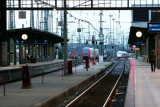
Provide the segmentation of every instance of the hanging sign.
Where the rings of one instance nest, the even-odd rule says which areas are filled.
[[[149,32],[152,33],[150,32],[156,33],[160,32],[160,23],[148,23],[148,32]]]

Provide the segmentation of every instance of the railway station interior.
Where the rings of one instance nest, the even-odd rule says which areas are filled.
[[[0,0],[0,72],[0,106],[5,107],[28,107],[32,106],[37,107],[56,107],[60,106],[65,107],[75,107],[71,104],[77,103],[77,100],[83,98],[84,90],[83,94],[79,93],[84,89],[81,87],[90,87],[83,84],[89,84],[93,82],[103,74],[106,75],[122,75],[127,78],[127,82],[123,85],[118,87],[119,92],[112,91],[114,97],[108,96],[103,106],[104,107],[115,107],[118,105],[121,107],[159,107],[160,89],[159,83],[160,71],[160,4],[160,0],[95,0],[29,0]],[[150,57],[152,50],[155,50],[156,55],[155,64],[156,68],[155,72],[151,72]],[[74,97],[71,102],[68,96],[73,95]],[[123,74],[117,73],[117,72],[122,69]],[[107,73],[107,72],[117,71],[115,73]],[[122,97],[120,101],[118,96]],[[121,56],[117,54],[121,52]],[[118,83],[123,84],[123,82]]]

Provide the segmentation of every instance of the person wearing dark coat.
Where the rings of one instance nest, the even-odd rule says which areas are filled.
[[[151,64],[151,71],[154,72],[155,72],[156,59],[156,55],[155,50],[152,50],[151,54],[150,55],[149,60]]]

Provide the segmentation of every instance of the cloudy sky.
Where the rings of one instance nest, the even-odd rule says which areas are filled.
[[[102,20],[103,32],[104,36],[110,36],[110,30],[110,28],[112,33],[113,31],[113,26],[114,28],[114,36],[117,40],[121,38],[119,36],[123,37],[122,36],[121,34],[124,33],[124,34],[127,38],[130,28],[131,24],[131,11],[105,11],[107,10],[103,11]],[[88,32],[88,23],[84,22],[85,21],[90,22],[93,26],[90,26],[90,34],[93,35],[97,35],[97,39],[98,37],[98,32],[93,28],[96,28],[99,32],[100,26],[100,11],[70,11],[69,13],[73,15],[75,17],[68,17],[68,22],[72,22],[74,21],[77,23],[69,23],[68,28],[69,32],[72,32],[74,35],[76,31],[76,29],[80,27],[80,28],[84,28],[83,31],[82,33],[81,31],[81,35],[85,35],[86,38],[88,38],[88,34],[84,32]],[[80,21],[78,24],[78,19],[84,20],[84,21]],[[69,34],[70,37],[73,34]],[[111,35],[112,36],[113,36],[113,32]],[[79,35],[77,32],[76,34]],[[109,16],[112,15],[112,17]],[[76,17],[77,19],[74,18]],[[114,21],[112,20],[115,19]],[[111,17],[111,21],[110,20]],[[111,22],[111,26],[110,25]],[[113,24],[114,22],[114,26]]]
[[[99,39],[99,32],[96,31],[100,31],[100,10],[80,11],[75,10],[77,11],[68,11],[69,14],[67,14],[68,30],[68,38],[73,38],[73,41],[68,41],[71,42],[78,42],[79,40],[79,35],[82,36],[83,36],[81,41],[84,41],[84,39],[86,40],[92,37],[93,34],[97,39]],[[105,37],[108,36],[108,39],[112,39],[113,35],[117,42],[122,42],[122,38],[124,35],[127,39],[131,24],[131,11],[127,10],[128,11],[120,10],[122,11],[113,10],[111,11],[103,10],[102,21],[103,33]],[[61,35],[61,31],[60,26],[57,25],[57,22],[61,21],[61,16],[63,19],[63,13],[62,11],[62,15],[60,11],[53,11],[49,13],[49,30],[60,35]],[[22,25],[24,25],[24,27],[30,27],[30,11],[26,11],[27,14],[25,19],[19,19],[19,11],[16,11],[15,17],[16,21],[15,19],[16,28],[22,28]],[[37,28],[44,19],[41,14],[43,13],[40,10],[39,12],[35,12],[34,13],[34,18],[35,28]],[[83,31],[79,33],[77,30],[78,28],[82,28]],[[109,38],[110,34],[110,32],[112,32],[111,35],[112,37]],[[88,31],[89,33],[90,31],[90,37],[89,35]],[[38,13],[40,14],[38,15],[37,13]],[[111,15],[112,17],[109,16]],[[114,27],[114,31],[113,30]],[[58,32],[57,30],[58,28]]]

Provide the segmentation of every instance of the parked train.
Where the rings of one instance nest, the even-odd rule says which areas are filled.
[[[97,59],[99,56],[99,50],[97,49],[95,49],[95,55]]]
[[[90,59],[94,57],[94,49],[89,47],[84,47],[82,50],[82,57],[86,57],[86,56],[90,58]],[[95,57],[98,58],[99,56],[99,50],[97,49],[95,49]]]
[[[129,58],[129,54],[125,51],[117,51],[117,59],[125,58]]]
[[[73,59],[76,59],[78,56],[77,52],[73,50],[69,53],[69,57]]]

